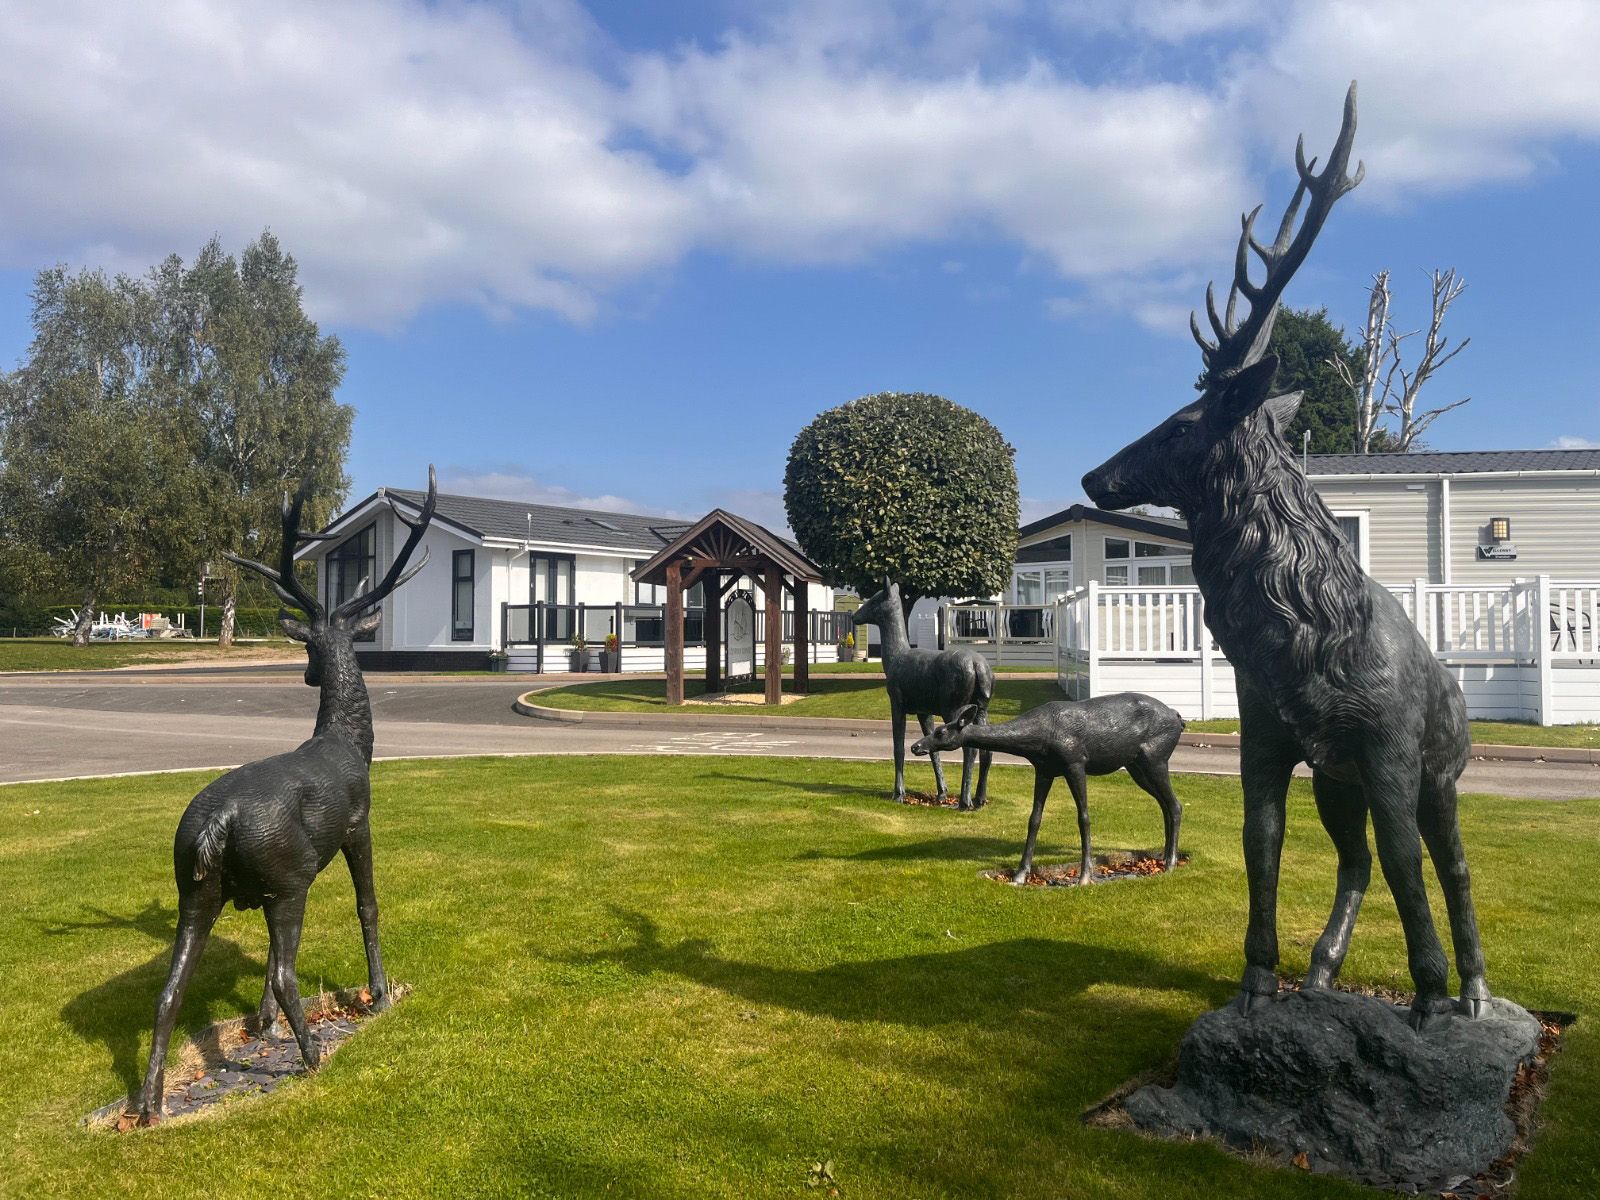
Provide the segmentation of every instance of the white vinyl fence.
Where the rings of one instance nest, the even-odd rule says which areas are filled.
[[[1139,691],[1156,696],[1188,716],[1203,718],[1237,716],[1233,671],[1206,629],[1204,600],[1196,586],[1110,587],[1093,582],[1049,606],[953,605],[944,613],[946,645],[970,645],[998,662],[1035,662],[1045,646],[1064,692],[1076,699],[1122,691]],[[1473,719],[1531,720],[1546,725],[1600,721],[1600,581],[1571,581],[1542,576],[1497,587],[1438,585],[1419,579],[1411,587],[1391,588],[1439,660],[1460,683]]]

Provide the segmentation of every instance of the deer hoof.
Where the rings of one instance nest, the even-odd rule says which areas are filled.
[[[1409,1021],[1412,1029],[1420,1032],[1437,1022],[1438,1018],[1453,1015],[1458,1011],[1456,1001],[1448,997],[1425,999],[1419,997],[1412,1005]]]
[[[1031,873],[1029,869],[1020,869],[1015,872],[1011,878],[1011,884],[1018,886],[1023,886],[1027,884]]]
[[[1313,964],[1309,970],[1301,986],[1301,990],[1324,990],[1332,987],[1334,976],[1333,970],[1329,966]]]

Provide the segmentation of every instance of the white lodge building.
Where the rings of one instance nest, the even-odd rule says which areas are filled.
[[[573,638],[581,636],[588,644],[588,670],[600,671],[606,635],[619,634],[622,670],[662,670],[665,633],[664,589],[631,583],[630,572],[689,528],[690,523],[673,519],[573,509],[515,501],[438,494],[435,516],[422,541],[429,560],[417,576],[382,602],[384,618],[369,646],[357,645],[363,666],[372,669],[484,669],[494,651],[506,652],[510,671],[569,671]],[[296,557],[316,564],[318,593],[330,607],[366,588],[382,576],[407,531],[394,519],[390,499],[415,516],[426,493],[407,489],[380,489],[336,517],[323,532],[339,536],[305,546]],[[836,658],[832,589],[822,586],[810,592],[812,662]],[[703,591],[698,585],[685,596],[686,665],[704,666]],[[785,592],[785,642],[792,645],[792,600]],[[739,581],[755,595],[759,625],[764,601],[759,583]]]

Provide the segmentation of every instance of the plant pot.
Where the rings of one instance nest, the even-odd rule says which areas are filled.
[[[503,673],[507,671],[508,667],[508,659],[505,657],[491,657],[489,661],[490,671],[498,673]]]
[[[589,651],[585,649],[575,649],[570,652],[570,670],[575,673],[587,672],[589,665]]]
[[[615,650],[602,650],[602,671],[609,673],[620,673],[621,668],[620,663],[621,658],[620,649]]]

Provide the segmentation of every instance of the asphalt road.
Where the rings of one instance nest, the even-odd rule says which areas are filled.
[[[156,670],[102,673],[0,676],[0,783],[228,766],[291,749],[308,737],[315,719],[318,693],[304,685],[296,668]],[[528,677],[447,679],[377,674],[367,677],[374,710],[377,758],[495,754],[676,754],[753,755],[886,759],[891,755],[888,737],[842,732],[762,731],[748,718],[689,717],[690,725],[661,730],[602,728],[537,721],[514,713],[511,702],[533,682]],[[1600,767],[1581,764],[1472,762],[1460,790],[1553,800],[1600,797]],[[1176,771],[1237,774],[1237,755],[1233,750],[1180,747],[1171,761]]]

